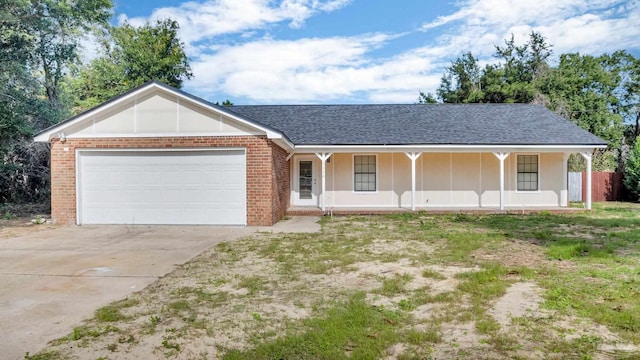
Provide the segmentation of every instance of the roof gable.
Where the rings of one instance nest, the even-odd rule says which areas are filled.
[[[225,109],[157,82],[150,82],[86,112],[43,131],[35,137],[35,141],[47,141],[56,137],[78,138],[97,137],[138,137],[186,136],[267,135],[271,138],[283,138],[278,131],[230,112]]]

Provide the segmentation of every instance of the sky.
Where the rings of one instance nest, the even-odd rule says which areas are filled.
[[[622,1],[608,0],[474,0],[440,1],[416,0],[198,0],[188,1],[166,0],[116,0],[115,24],[126,21],[135,25],[166,18],[176,19],[181,27],[179,35],[184,44],[194,77],[184,83],[183,90],[210,101],[230,100],[235,104],[337,104],[360,103],[415,103],[420,91],[435,93],[445,68],[468,50],[484,64],[492,61],[495,48],[513,35],[517,44],[526,42],[531,31],[540,32],[553,47],[555,63],[559,54],[573,52],[595,55],[624,49],[640,57],[640,0]]]

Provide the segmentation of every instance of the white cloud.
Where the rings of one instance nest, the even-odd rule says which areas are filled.
[[[256,102],[309,102],[328,101],[339,102],[352,101],[353,95],[360,92],[376,93],[376,101],[395,102],[401,99],[397,94],[404,94],[404,103],[413,101],[420,87],[436,85],[439,78],[432,75],[436,67],[429,60],[422,57],[419,51],[412,51],[387,59],[373,60],[368,57],[369,52],[397,36],[382,34],[371,34],[357,37],[312,38],[289,41],[266,40],[253,42],[237,46],[220,48],[215,54],[202,56],[192,64],[195,77],[188,86],[204,93],[216,91],[226,93],[233,97],[251,98]],[[382,99],[381,93],[395,94],[392,98]]]
[[[528,34],[532,31],[541,32],[554,47],[555,54],[578,51],[600,53],[640,45],[637,40],[640,35],[640,3],[636,1],[606,0],[542,0],[532,1],[510,0],[467,0],[460,2],[460,9],[453,14],[438,18],[434,21],[424,24],[421,29],[425,31],[447,26],[455,29],[440,38],[440,45],[435,47],[458,53],[468,49],[478,56],[489,56],[493,53],[494,45],[502,45],[502,39],[508,38],[513,34],[517,42],[521,43],[528,40]]]
[[[149,20],[171,17],[181,24],[181,40],[186,43],[195,77],[186,83],[186,90],[207,98],[214,94],[220,98],[243,99],[243,103],[279,103],[414,102],[420,90],[433,93],[438,86],[444,67],[466,51],[471,51],[483,64],[493,61],[494,47],[513,34],[518,44],[526,41],[531,31],[542,32],[557,54],[576,51],[595,54],[622,49],[640,49],[640,2],[619,0],[461,0],[456,3],[457,10],[422,25],[419,29],[431,43],[381,57],[375,57],[390,43],[406,34],[379,33],[319,38],[278,39],[269,29],[286,23],[294,32],[314,15],[336,11],[350,4],[351,0],[209,0],[201,2],[186,2],[179,6],[156,9],[148,18],[120,18],[137,25]]]
[[[303,25],[306,19],[318,12],[329,12],[334,11],[348,4],[351,0],[282,0],[278,1],[264,0],[208,0],[203,2],[189,1],[175,7],[167,7],[155,9],[149,17],[129,18],[123,15],[119,19],[120,23],[127,21],[135,25],[140,25],[147,21],[152,20],[170,18],[177,20],[181,27],[181,38],[185,43],[190,44],[224,34],[245,33],[250,30],[266,28],[271,24],[283,22],[289,22],[290,27],[297,28]]]

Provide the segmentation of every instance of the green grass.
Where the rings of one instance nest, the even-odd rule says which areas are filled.
[[[267,281],[264,277],[255,275],[257,276],[243,277],[238,283],[237,288],[245,288],[249,291],[249,295],[253,295],[265,289],[266,289],[266,285]]]
[[[397,274],[392,277],[382,279],[382,285],[378,292],[383,295],[387,296],[391,296],[404,293],[406,292],[405,287],[407,283],[411,281],[412,277],[408,274]]]
[[[430,269],[426,269],[422,271],[422,276],[426,278],[429,278],[437,280],[445,280],[446,278],[445,276],[436,271]]]
[[[95,312],[95,319],[100,322],[116,322],[122,320],[126,318],[121,312],[120,308],[112,305],[109,305],[98,309]]]
[[[231,350],[224,355],[222,359],[371,359],[380,358],[386,348],[399,340],[399,333],[394,325],[402,318],[400,314],[371,306],[366,302],[364,293],[357,293],[352,296],[344,303],[338,303],[329,309],[326,316],[303,321],[303,330],[299,332],[293,331],[285,336],[270,342],[259,344],[253,349],[245,351]]]
[[[62,359],[61,354],[57,351],[44,351],[39,353],[32,355],[28,352],[24,355],[24,360],[57,360]]]

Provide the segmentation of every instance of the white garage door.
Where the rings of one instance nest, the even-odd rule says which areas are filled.
[[[201,224],[246,225],[246,187],[245,154],[243,150],[187,151],[83,151],[79,151],[78,206],[78,224]]]

